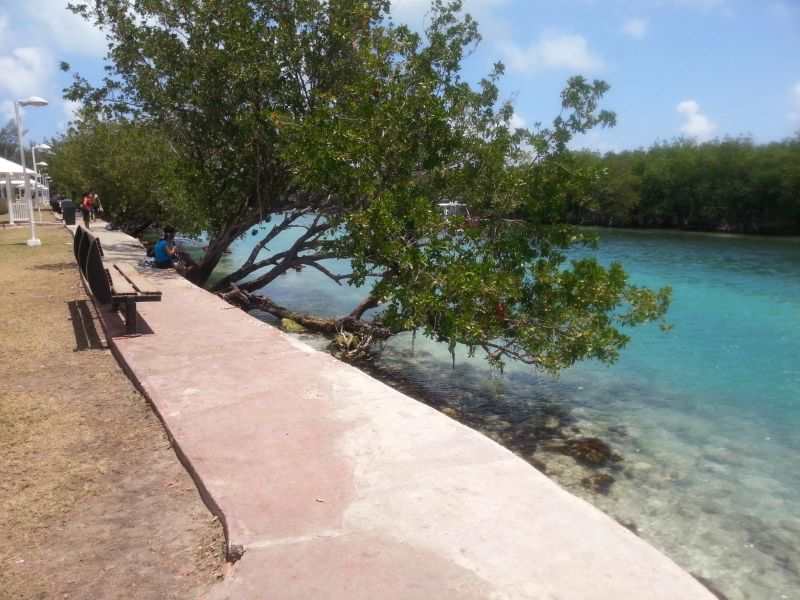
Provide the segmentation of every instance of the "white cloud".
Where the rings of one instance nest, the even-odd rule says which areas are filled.
[[[90,57],[102,57],[106,52],[106,43],[104,34],[90,23],[66,9],[67,0],[0,0],[4,13],[0,17],[0,49],[34,45],[50,47],[54,53],[59,50]]]
[[[60,131],[66,131],[70,124],[79,120],[79,116],[78,112],[82,105],[80,102],[64,99],[62,102],[62,107],[64,119],[58,121],[57,128]]]
[[[27,13],[31,20],[36,21],[46,28],[49,37],[61,48],[77,54],[99,57],[104,56],[106,49],[106,41],[103,33],[87,21],[67,10],[65,0],[24,0],[21,5]]]
[[[704,114],[702,112],[698,103],[694,100],[689,99],[681,102],[676,106],[676,111],[683,116],[684,121],[679,130],[687,136],[701,142],[710,140],[717,129],[717,125]]]
[[[82,105],[81,102],[64,99],[63,102],[63,110],[64,114],[69,122],[76,120],[78,116],[78,112]]]
[[[10,100],[4,100],[0,102],[0,126],[4,126],[7,122],[9,120],[14,118],[14,111],[13,102]]]
[[[624,23],[622,29],[623,33],[634,39],[641,40],[646,36],[648,28],[648,23],[647,19],[641,18],[629,18]]]
[[[513,71],[526,72],[550,69],[563,69],[588,72],[604,69],[604,62],[599,56],[590,50],[587,40],[583,36],[576,34],[563,34],[552,32],[546,32],[537,41],[526,48],[522,48],[512,43],[501,44],[509,69]]]
[[[15,98],[33,94],[42,95],[48,87],[47,83],[55,65],[51,56],[45,49],[36,47],[15,48],[9,55],[0,56],[0,89]]]
[[[527,121],[521,116],[515,112],[512,116],[510,122],[510,126],[512,130],[520,128],[527,128]]]
[[[794,123],[800,123],[800,81],[791,87],[790,92],[791,100],[790,98],[791,106],[791,110],[788,116],[790,121]]]

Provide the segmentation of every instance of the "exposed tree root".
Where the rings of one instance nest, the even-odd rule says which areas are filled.
[[[344,344],[346,353],[357,350],[356,354],[360,354],[374,341],[387,339],[398,332],[393,331],[377,322],[363,320],[350,315],[338,318],[327,318],[293,311],[276,304],[269,298],[247,292],[234,285],[230,290],[217,294],[224,300],[247,311],[252,310],[260,310],[281,318],[291,319],[307,329],[333,338],[340,337]],[[356,335],[357,339],[348,336]]]

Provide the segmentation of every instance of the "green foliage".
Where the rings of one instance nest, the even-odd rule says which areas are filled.
[[[0,157],[10,160],[14,162],[19,162],[19,151],[17,131],[16,125],[13,119],[10,119],[0,130]]]
[[[197,230],[199,226],[194,209],[188,204],[185,187],[177,174],[179,170],[178,160],[168,141],[159,129],[145,123],[107,122],[88,119],[81,122],[64,136],[53,142],[55,151],[50,160],[50,171],[62,193],[78,197],[89,190],[98,193],[105,212],[111,220],[129,230],[135,231],[151,223],[168,222],[177,224],[185,231]]]
[[[350,235],[343,239],[355,261],[356,281],[360,283],[371,265],[378,264],[389,268],[371,292],[386,302],[382,322],[395,330],[420,330],[426,335],[448,343],[452,350],[458,342],[473,351],[483,349],[490,362],[502,368],[504,358],[517,360],[554,372],[579,360],[590,357],[612,362],[628,340],[618,327],[639,324],[662,317],[669,303],[669,288],[656,293],[630,285],[620,264],[604,268],[591,258],[566,263],[563,251],[575,242],[590,243],[570,227],[556,225],[548,227],[525,221],[497,222],[495,226],[461,229],[459,222],[443,220],[424,197],[411,198],[387,194],[368,208],[347,218]]]
[[[565,223],[569,201],[586,197],[597,184],[597,170],[585,167],[566,150],[572,135],[615,123],[615,115],[599,107],[608,84],[573,76],[562,93],[562,112],[549,127],[512,130],[513,106],[500,101],[497,83],[504,70],[500,63],[475,87],[461,77],[462,60],[480,40],[475,20],[461,13],[461,1],[434,0],[424,35],[392,23],[387,0],[100,0],[74,9],[104,27],[110,39],[109,77],[99,89],[77,77],[69,95],[106,119],[143,123],[167,138],[193,221],[210,233],[209,251],[193,277],[205,282],[225,248],[252,225],[269,217],[273,226],[239,270],[222,280],[220,287],[235,282],[248,292],[261,289],[289,268],[316,268],[340,283],[367,284],[371,297],[350,316],[360,318],[365,307],[382,303],[381,325],[394,331],[419,330],[436,339],[483,350],[494,366],[512,358],[553,372],[585,357],[612,361],[628,339],[620,329],[662,317],[670,291],[655,292],[631,286],[619,264],[606,269],[591,259],[568,262],[568,249],[591,241]],[[434,205],[444,201],[461,201],[478,219],[444,219]],[[279,233],[299,226],[301,233],[291,248],[273,254],[267,244]],[[334,274],[323,263],[328,258],[350,259],[354,273]]]
[[[603,157],[581,152],[577,158],[586,168],[604,169],[609,177],[588,194],[572,204],[572,219],[577,222],[626,226],[671,227],[690,229],[766,233],[800,234],[800,136],[780,142],[757,146],[748,138],[718,140],[700,145],[683,140],[653,146],[649,149],[607,154]]]

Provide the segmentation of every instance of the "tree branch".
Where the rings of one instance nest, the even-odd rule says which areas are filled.
[[[275,255],[269,259],[255,263],[256,258],[269,242],[276,238],[279,234],[287,230],[299,218],[308,212],[305,208],[298,211],[294,212],[283,219],[281,223],[273,227],[264,238],[257,243],[246,260],[241,267],[215,284],[214,289],[219,290],[228,288],[232,282],[239,281],[251,273],[272,264],[276,264],[278,255]]]
[[[367,311],[378,306],[380,302],[378,298],[371,295],[366,298],[357,306],[354,309],[349,316],[355,319],[361,319],[366,311]]]
[[[266,286],[277,277],[298,263],[299,253],[307,250],[316,249],[320,236],[331,227],[328,222],[318,223],[321,217],[317,216],[312,224],[308,227],[306,232],[297,238],[291,247],[285,251],[276,254],[266,259],[241,268],[215,285],[213,290],[218,291],[223,290],[250,274],[273,264],[273,269],[252,281],[240,284],[240,288],[250,291]],[[333,256],[318,255],[315,259],[333,258]]]

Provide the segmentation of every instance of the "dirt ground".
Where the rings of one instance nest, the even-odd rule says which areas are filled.
[[[176,457],[158,419],[121,370],[105,343],[92,306],[81,285],[71,252],[71,236],[60,226],[40,227],[41,248],[27,248],[28,229],[0,227],[0,599],[144,599],[201,598],[221,575],[223,539],[221,526],[202,503],[194,485]]]

